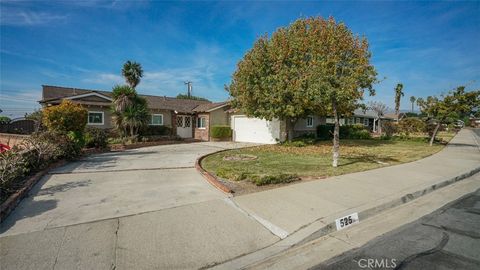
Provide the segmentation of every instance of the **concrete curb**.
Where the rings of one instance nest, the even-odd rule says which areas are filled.
[[[407,193],[395,198],[386,198],[383,203],[370,207],[361,206],[357,208],[353,208],[333,215],[316,220],[292,233],[288,237],[262,249],[245,254],[224,262],[219,263],[211,268],[214,269],[244,269],[261,263],[288,249],[298,246],[300,246],[336,231],[335,219],[348,214],[358,211],[359,219],[362,220],[375,216],[385,211],[416,199],[437,190],[455,183],[480,172],[480,166],[474,169],[452,178],[446,179],[416,191]],[[348,230],[349,228],[343,229]]]
[[[225,193],[228,195],[231,195],[235,192],[232,190],[217,179],[217,177],[207,171],[200,165],[202,160],[207,157],[211,155],[231,150],[232,149],[226,149],[222,150],[207,154],[202,156],[197,159],[195,163],[195,167],[200,174],[212,185],[216,188]]]
[[[25,182],[23,187],[8,197],[0,206],[0,223],[4,221],[8,216],[28,193],[33,187],[37,183],[39,182],[42,177],[46,175],[49,171],[55,168],[65,165],[68,162],[65,160],[60,160],[48,166],[44,169],[28,177],[28,178]]]
[[[471,176],[479,172],[480,172],[480,166],[474,169],[462,174],[455,177],[444,180],[432,185],[426,187],[417,191],[405,194],[400,197],[396,199],[391,200],[382,204],[358,212],[359,217],[360,221],[379,214],[382,212],[406,203],[416,199],[432,192],[436,190],[447,186],[455,183]],[[294,245],[293,246],[301,245],[336,231],[336,225],[334,220],[333,220],[319,230],[318,230]]]

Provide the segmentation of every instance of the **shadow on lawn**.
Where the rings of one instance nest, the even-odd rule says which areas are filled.
[[[343,158],[349,161],[348,162],[339,164],[339,167],[350,165],[358,163],[372,163],[376,164],[389,163],[393,163],[398,162],[401,160],[395,158],[389,157],[379,157],[374,155],[368,154],[361,154],[354,157]]]
[[[344,139],[340,139],[340,146],[355,147],[375,147],[394,144],[397,142],[394,140],[390,140],[372,139],[358,140]],[[331,140],[325,141],[326,140],[322,141],[317,141],[316,145],[328,146],[332,146],[333,142]]]

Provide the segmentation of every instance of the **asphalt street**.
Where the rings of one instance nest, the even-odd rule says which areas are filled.
[[[480,190],[461,198],[426,216],[412,223],[402,226],[395,230],[373,240],[361,247],[329,260],[310,269],[413,269],[435,270],[444,269],[480,269]]]

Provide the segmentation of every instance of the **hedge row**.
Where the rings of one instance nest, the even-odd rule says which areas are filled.
[[[360,124],[350,125],[340,126],[340,139],[370,139],[371,135],[368,129],[364,126]],[[334,125],[332,124],[327,124],[325,125],[321,125],[317,126],[317,138],[321,140],[326,140],[333,139]]]
[[[213,138],[230,138],[232,135],[232,130],[230,126],[226,125],[214,125],[216,126],[212,126],[210,132],[210,136]]]

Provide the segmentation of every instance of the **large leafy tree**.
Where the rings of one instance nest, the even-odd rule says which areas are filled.
[[[403,84],[399,83],[398,83],[395,88],[395,113],[398,114],[399,114],[401,99],[404,95],[403,91]]]
[[[132,88],[135,89],[138,84],[140,83],[140,81],[143,76],[143,70],[140,64],[134,61],[132,61],[128,60],[124,65],[122,71],[122,75],[125,79],[127,84]]]
[[[339,148],[339,116],[344,115],[350,115],[359,105],[366,90],[373,95],[374,91],[372,86],[376,81],[376,71],[370,63],[371,56],[366,38],[356,36],[342,23],[338,23],[332,18],[311,17],[299,19],[287,27],[278,29],[270,38],[266,35],[259,38],[251,49],[238,64],[231,83],[227,88],[233,98],[232,104],[250,116],[260,117],[269,120],[276,118],[287,121],[288,134],[291,139],[293,127],[297,119],[302,118],[310,114],[333,115],[335,120],[333,147],[333,167],[338,166]]]
[[[432,145],[434,141],[439,129],[442,124],[448,123],[464,115],[469,115],[480,107],[480,90],[474,91],[466,92],[464,86],[461,86],[445,95],[438,97],[434,96],[430,96],[425,99],[419,98],[416,100],[423,114],[424,112],[427,116],[429,121],[436,123],[430,139],[430,145]]]

